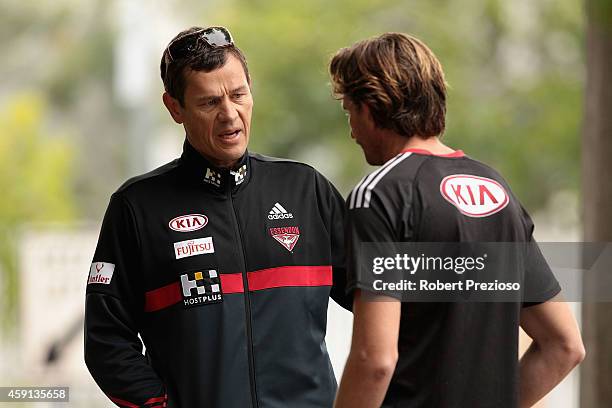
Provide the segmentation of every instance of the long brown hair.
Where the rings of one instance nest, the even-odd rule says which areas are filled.
[[[446,83],[441,65],[431,50],[422,42],[416,38],[402,33],[386,33],[380,36],[358,42],[350,47],[340,49],[333,57],[329,67],[334,95],[338,98],[348,97],[352,102],[359,106],[365,103],[369,108],[377,127],[393,130],[399,134],[409,137],[415,136],[428,137],[441,135],[445,127],[446,103]]]

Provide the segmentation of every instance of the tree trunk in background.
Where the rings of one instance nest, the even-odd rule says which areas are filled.
[[[587,19],[586,48],[587,53],[585,107],[582,150],[582,172],[584,240],[588,242],[612,242],[612,0],[586,0]],[[582,316],[583,334],[587,356],[581,367],[581,407],[589,408],[612,407],[612,303],[594,303],[585,298]],[[598,276],[586,274],[584,282],[585,293],[598,285]]]

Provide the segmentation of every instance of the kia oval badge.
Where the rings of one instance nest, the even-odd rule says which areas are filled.
[[[494,180],[487,178],[478,176],[461,174],[447,176],[443,179],[440,185],[440,191],[443,197],[463,214],[470,217],[486,217],[494,214],[506,207],[509,201],[509,196],[501,184]]]
[[[169,223],[169,228],[175,231],[180,232],[189,232],[198,230],[202,228],[207,225],[208,221],[207,216],[200,214],[191,214],[187,215],[184,215],[173,218]]]

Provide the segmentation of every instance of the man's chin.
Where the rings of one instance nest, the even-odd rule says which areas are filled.
[[[372,157],[372,156],[366,154],[364,150],[364,154],[366,161],[369,165],[376,166],[383,164],[383,162],[376,157]]]

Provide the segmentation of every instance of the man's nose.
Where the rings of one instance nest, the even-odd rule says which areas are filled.
[[[219,115],[219,119],[225,121],[232,121],[237,118],[238,114],[237,109],[229,98],[224,98],[221,103],[220,108]]]

